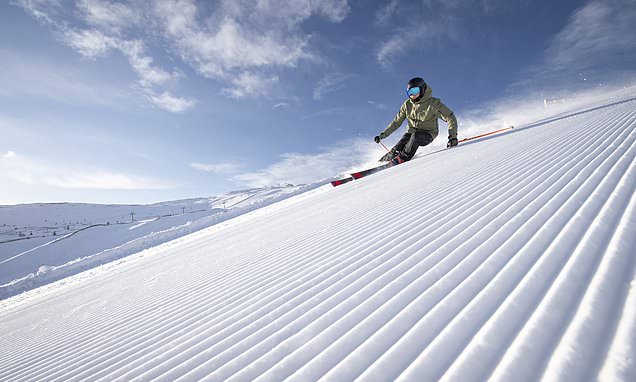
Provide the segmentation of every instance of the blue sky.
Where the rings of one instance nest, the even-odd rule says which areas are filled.
[[[489,108],[499,100],[530,94],[552,95],[565,90],[576,91],[634,83],[636,64],[636,5],[633,0],[579,1],[434,0],[394,1],[341,0],[247,1],[142,0],[120,1],[74,0],[14,0],[0,4],[0,204],[43,202],[147,203],[164,200],[213,195],[231,190],[277,184],[310,182],[333,175],[383,154],[371,139],[391,121],[404,99],[404,86],[409,77],[422,76],[458,117],[462,136],[462,117]],[[443,132],[434,144],[445,145]]]

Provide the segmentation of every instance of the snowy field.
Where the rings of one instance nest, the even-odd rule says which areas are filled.
[[[636,373],[636,96],[631,90],[620,98],[602,99],[516,125],[513,131],[463,144],[457,148],[429,154],[389,170],[337,187],[323,186],[57,282],[0,302],[0,381],[80,380],[101,381],[249,381],[312,380],[345,381],[483,381],[488,379],[506,381],[635,381]]]

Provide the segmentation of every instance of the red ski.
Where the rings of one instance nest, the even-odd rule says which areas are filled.
[[[393,166],[392,162],[388,162],[388,163],[375,167],[357,172],[351,173],[349,177],[337,180],[330,182],[335,187],[348,182],[359,179],[368,175],[381,171],[385,169]]]

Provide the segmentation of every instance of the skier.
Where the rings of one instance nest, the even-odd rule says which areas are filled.
[[[402,105],[395,118],[374,140],[377,143],[386,138],[401,126],[405,119],[409,120],[407,131],[394,147],[379,160],[384,161],[391,161],[396,164],[412,159],[419,147],[429,145],[438,136],[438,118],[442,118],[448,125],[448,140],[447,147],[454,147],[458,145],[457,134],[457,121],[454,113],[437,98],[432,97],[432,90],[422,78],[416,77],[408,81],[406,92],[408,97]]]

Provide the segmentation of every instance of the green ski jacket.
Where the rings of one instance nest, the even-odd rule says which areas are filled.
[[[435,139],[439,133],[438,124],[438,117],[448,123],[448,130],[449,134],[448,139],[457,138],[457,121],[454,113],[437,98],[432,97],[432,89],[428,85],[423,95],[418,101],[414,101],[409,98],[402,105],[395,118],[379,136],[382,140],[387,137],[399,128],[406,118],[408,121],[408,128],[407,132],[412,133],[423,130],[429,133]]]

